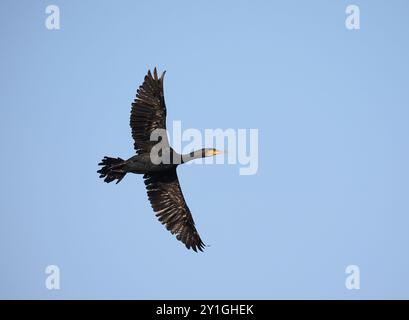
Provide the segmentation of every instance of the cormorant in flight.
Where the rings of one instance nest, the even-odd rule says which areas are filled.
[[[166,134],[160,135],[159,143],[151,138],[155,132],[166,130],[166,109],[163,86],[165,71],[159,79],[155,67],[153,76],[149,70],[137,92],[136,98],[132,104],[130,122],[136,155],[127,160],[119,158],[104,157],[99,164],[102,168],[97,171],[107,184],[117,179],[116,183],[120,182],[128,172],[139,174],[143,174],[149,200],[154,211],[162,224],[190,249],[203,251],[204,245],[197,231],[190,211],[186,203],[179,184],[176,170],[177,166],[191,160],[216,155],[222,152],[212,148],[201,149],[185,155],[178,154],[170,146]],[[161,146],[159,153],[156,146]],[[162,161],[166,158],[170,161]]]

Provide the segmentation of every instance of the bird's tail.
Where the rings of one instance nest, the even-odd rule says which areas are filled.
[[[119,158],[113,158],[105,156],[98,165],[102,166],[102,168],[96,172],[100,174],[99,178],[104,178],[105,182],[109,183],[115,180],[117,180],[116,184],[117,183],[118,183],[123,179],[127,172],[124,169],[124,165],[126,161],[118,157]]]

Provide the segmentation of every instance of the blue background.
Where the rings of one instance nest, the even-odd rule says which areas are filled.
[[[351,31],[345,28],[345,8],[351,1],[57,1],[20,1],[1,1],[0,100],[1,111],[0,124],[1,169],[0,190],[0,298],[174,298],[261,298],[330,298],[350,299],[373,298],[409,298],[409,150],[408,146],[409,130],[409,6],[407,1],[353,1],[361,8],[361,30]],[[180,119],[184,128],[259,128],[259,170],[255,176],[239,176],[239,165],[187,166],[179,169],[181,185],[203,240],[210,246],[201,254],[186,250],[154,217],[140,176],[127,176],[119,185],[103,184],[96,173],[98,160],[105,155],[129,157],[134,153],[128,124],[131,101],[148,68],[167,69],[165,88],[169,122]],[[45,29],[45,7],[50,4],[59,5],[62,30],[52,31]],[[57,264],[61,271],[61,289],[56,291],[45,289],[45,266]],[[351,264],[359,265],[361,272],[361,290],[347,290],[345,286],[345,267]]]

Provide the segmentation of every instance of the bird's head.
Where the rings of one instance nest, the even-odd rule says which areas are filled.
[[[202,157],[207,157],[214,156],[219,154],[223,154],[223,152],[213,148],[205,148],[201,150],[202,154]]]
[[[213,148],[202,148],[204,149],[197,150],[190,153],[182,156],[182,162],[184,163],[193,160],[208,157],[214,156],[219,154],[223,154],[223,152]]]

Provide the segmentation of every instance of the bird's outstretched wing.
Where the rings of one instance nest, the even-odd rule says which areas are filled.
[[[166,107],[164,97],[163,84],[165,72],[164,71],[159,79],[158,77],[156,67],[152,76],[150,69],[144,79],[144,81],[137,91],[136,98],[132,104],[130,120],[130,124],[132,131],[132,136],[134,140],[134,147],[137,153],[149,153],[154,145],[158,143],[158,141],[151,141],[151,135],[154,130],[159,129],[166,129]],[[162,145],[167,147],[169,145],[168,140],[166,135],[163,136],[166,141],[162,141]]]
[[[186,203],[182,193],[176,172],[176,168],[157,174],[144,174],[145,183],[149,199],[152,207],[160,221],[171,233],[176,235],[176,238],[185,244],[188,249],[192,248],[196,252],[198,248],[201,252],[205,246],[200,237],[195,227],[195,224],[190,211]]]

